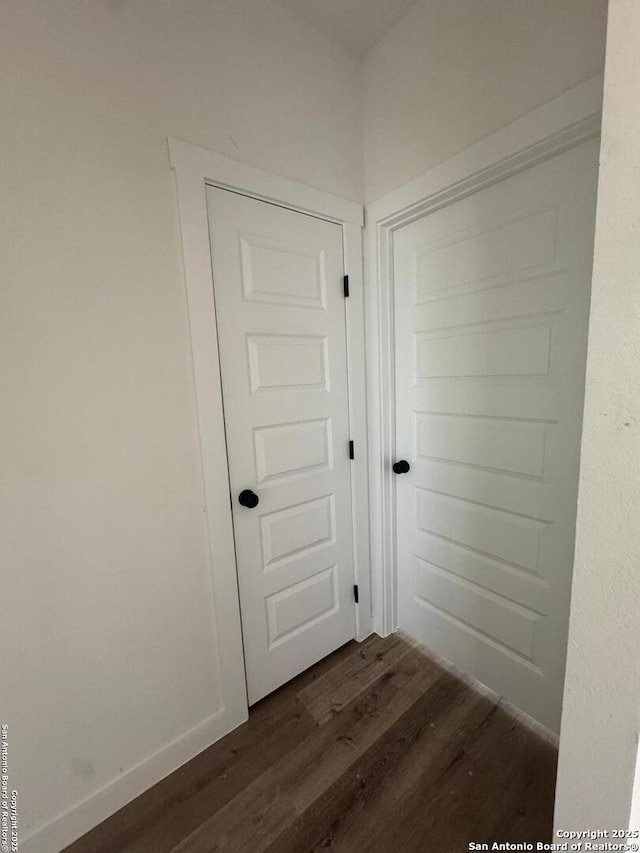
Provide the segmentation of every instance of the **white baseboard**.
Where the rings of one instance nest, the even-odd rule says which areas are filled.
[[[102,787],[26,837],[18,839],[21,853],[57,853],[185,763],[246,720],[247,716],[237,719],[230,719],[230,715],[222,709]]]
[[[475,692],[488,697],[498,706],[522,725],[531,730],[539,737],[547,742],[557,750],[559,746],[559,735],[521,709],[509,702],[502,696],[432,649],[424,643],[400,629],[400,634],[405,641],[419,649],[427,656],[468,686]]]

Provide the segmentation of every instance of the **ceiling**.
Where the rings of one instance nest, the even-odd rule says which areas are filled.
[[[373,47],[391,28],[415,0],[279,0],[282,4],[339,44],[351,55],[360,56]]]

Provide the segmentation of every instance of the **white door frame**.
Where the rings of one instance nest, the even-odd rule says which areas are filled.
[[[391,468],[395,453],[395,372],[393,250],[393,232],[416,219],[500,181],[598,135],[600,130],[603,77],[597,75],[383,197],[366,206],[365,248],[368,416],[369,426],[371,534],[371,565],[374,595],[375,630],[384,637],[398,628],[395,528],[395,483]]]
[[[350,294],[346,304],[350,431],[355,444],[355,459],[351,464],[355,575],[359,590],[359,604],[356,608],[356,638],[362,640],[373,630],[369,548],[369,523],[362,242],[363,208],[358,204],[225,157],[177,139],[169,138],[169,158],[176,177],[198,420],[209,547],[212,605],[219,680],[223,706],[219,713],[219,737],[247,719],[248,712],[234,543],[225,437],[206,192],[208,184],[335,222],[343,228],[344,269],[349,276]]]

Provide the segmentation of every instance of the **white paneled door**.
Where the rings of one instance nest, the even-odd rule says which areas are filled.
[[[595,205],[598,142],[589,142],[436,211],[398,230],[394,236],[396,351],[396,462],[406,460],[410,470],[396,474],[399,625],[552,729],[559,728],[572,571]]]
[[[207,191],[231,494],[249,703],[252,704],[355,636],[353,549],[342,231],[340,225],[211,186]]]

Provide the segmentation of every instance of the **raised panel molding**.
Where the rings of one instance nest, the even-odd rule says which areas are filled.
[[[514,376],[539,376],[548,374],[550,358],[550,326],[546,324],[505,330],[478,331],[435,338],[432,334],[419,333],[415,334],[415,376],[417,382],[443,378],[464,378]]]
[[[339,605],[337,590],[337,570],[335,565],[273,594],[266,599],[267,617],[270,649],[293,638],[337,612]]]
[[[456,464],[487,468],[503,473],[540,477],[544,475],[545,445],[545,429],[523,425],[505,420],[475,418],[451,415],[432,415],[424,413],[416,413],[415,433],[416,437],[416,455],[422,458]]]
[[[547,613],[549,608],[549,584],[547,579],[514,565],[481,553],[465,546],[422,531],[422,540],[420,544],[420,552],[424,559],[453,575],[476,584],[499,595],[504,595],[513,600],[542,614]]]
[[[243,234],[240,238],[243,292],[244,300],[286,306],[326,309],[325,251],[286,243],[258,235]]]
[[[313,420],[254,428],[254,444],[258,482],[262,484],[294,476],[327,470],[333,468],[333,455],[331,421],[330,417]]]
[[[247,334],[247,345],[251,394],[268,392],[274,390],[329,390],[328,345],[326,337],[320,336],[296,336],[269,334]]]
[[[464,628],[471,627],[529,660],[533,660],[536,623],[542,618],[540,614],[471,582],[451,574],[445,570],[414,555],[414,597],[417,602],[429,604],[448,616],[453,617]]]
[[[420,309],[420,325],[423,332],[445,330],[470,324],[487,323],[504,323],[536,315],[558,313],[565,309],[569,299],[566,270],[555,265],[550,267],[492,279],[479,288],[465,289],[455,294],[448,294],[442,298],[432,300]]]
[[[556,255],[557,210],[553,208],[532,213],[521,213],[517,219],[497,224],[492,228],[460,235],[439,245],[416,249],[416,303],[420,304],[455,289],[504,276],[530,271],[554,262]]]
[[[440,494],[415,486],[416,500],[417,526],[421,531],[441,537],[445,540],[471,549],[489,557],[493,556],[506,562],[538,574],[540,539],[542,532],[548,527],[549,522],[520,515],[458,498]]]
[[[333,494],[322,497],[264,515],[260,519],[264,566],[267,570],[281,564],[294,556],[299,557],[304,554],[314,552],[335,542],[335,510]]]

